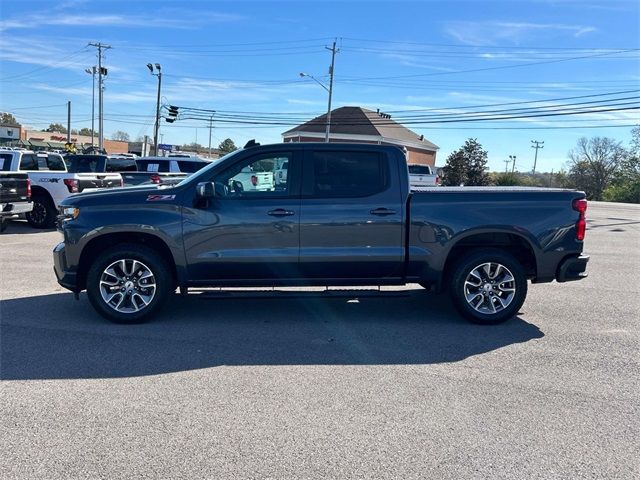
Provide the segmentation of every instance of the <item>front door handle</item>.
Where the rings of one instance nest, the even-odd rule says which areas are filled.
[[[291,216],[295,214],[295,212],[293,211],[287,210],[280,208],[266,212],[269,214],[267,215],[279,217],[287,216]]]
[[[396,211],[385,208],[378,208],[370,211],[370,214],[380,216],[392,215],[396,214]]]

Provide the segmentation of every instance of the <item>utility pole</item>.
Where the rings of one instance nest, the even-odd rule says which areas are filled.
[[[332,57],[331,64],[329,70],[330,79],[329,83],[328,98],[328,103],[327,120],[325,138],[325,142],[329,142],[330,129],[331,121],[331,114],[332,94],[334,74],[335,59],[335,55],[339,52],[339,49],[336,49],[336,41],[334,40],[331,48],[324,47],[332,52]]]
[[[71,143],[71,101],[68,101],[67,104],[67,143]]]
[[[154,65],[148,62],[147,66],[149,70],[152,75],[157,76],[158,80],[157,98],[156,111],[156,117],[154,131],[154,155],[158,157],[158,136],[160,120],[160,106],[161,84],[162,74],[161,70],[161,66],[159,63],[155,63],[155,68],[158,72],[154,74]]]
[[[94,136],[95,130],[94,126],[95,114],[95,83],[96,67],[95,65],[90,68],[85,69],[85,72],[92,75],[92,98],[91,121],[91,142],[92,148],[94,145]]]
[[[504,160],[505,166],[505,173],[508,173],[508,165],[511,161],[511,159],[506,159]]]
[[[208,146],[209,158],[211,158],[211,141],[212,137],[213,119],[213,115],[211,115],[209,121],[209,142]]]
[[[106,74],[106,68],[103,72],[102,61],[102,50],[112,49],[111,45],[99,43],[90,43],[87,45],[96,47],[98,50],[98,87],[99,99],[98,103],[99,113],[98,129],[99,128],[98,142],[99,150],[103,150],[104,137],[103,118],[103,98],[104,84],[103,73]]]
[[[532,145],[530,147],[535,148],[535,155],[533,168],[532,173],[535,174],[536,168],[537,163],[538,149],[544,148],[543,143],[544,145],[544,141],[531,140]]]

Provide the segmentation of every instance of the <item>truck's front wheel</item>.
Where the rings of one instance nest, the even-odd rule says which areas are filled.
[[[169,269],[165,261],[153,250],[143,245],[126,244],[114,247],[100,255],[89,269],[87,276],[87,294],[92,305],[102,316],[115,323],[131,324],[148,321],[170,294],[173,283]]]
[[[489,249],[472,252],[461,259],[457,264],[453,272],[450,292],[455,306],[462,315],[472,322],[480,324],[495,324],[503,322],[515,316],[525,301],[527,290],[527,281],[526,276],[519,262],[511,255],[499,250]]]

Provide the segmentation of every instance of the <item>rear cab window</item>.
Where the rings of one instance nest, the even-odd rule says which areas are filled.
[[[78,155],[76,156],[70,156],[68,159],[70,166],[69,171],[76,173],[101,173],[105,171],[105,165],[106,157],[98,155]]]
[[[155,173],[165,173],[169,172],[169,161],[156,160],[150,159],[152,160],[137,160],[138,171],[141,171]]]
[[[432,174],[429,166],[423,165],[410,165],[408,166],[409,172],[410,174],[425,175],[430,175]]]
[[[106,162],[106,172],[137,172],[137,167],[135,159],[122,157],[117,157],[115,158],[108,158]]]

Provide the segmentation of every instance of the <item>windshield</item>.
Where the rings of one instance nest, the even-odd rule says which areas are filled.
[[[198,182],[200,178],[207,175],[208,172],[221,162],[240,152],[241,152],[245,149],[238,149],[210,162],[210,164],[206,167],[201,169],[196,173],[186,177],[186,178],[176,185],[177,188],[193,181]]]

